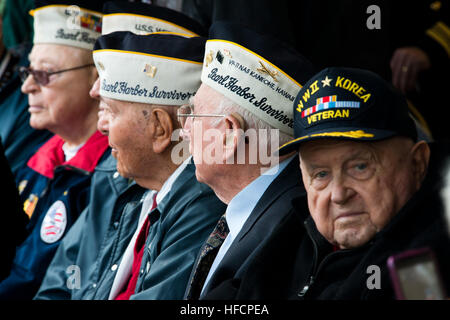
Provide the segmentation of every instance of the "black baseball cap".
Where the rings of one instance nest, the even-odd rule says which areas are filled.
[[[294,139],[279,148],[280,156],[294,150],[298,150],[300,143],[313,140],[327,138],[363,141],[376,141],[395,136],[405,136],[417,141],[417,133],[414,121],[409,114],[407,102],[404,96],[391,85],[375,73],[370,71],[356,68],[330,67],[321,71],[311,78],[301,89],[294,100]]]

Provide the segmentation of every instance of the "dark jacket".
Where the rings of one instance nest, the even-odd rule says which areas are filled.
[[[0,283],[0,299],[31,299],[36,293],[43,278],[47,268],[62,238],[67,232],[89,202],[88,198],[92,172],[97,164],[109,153],[107,138],[96,131],[85,144],[71,160],[65,162],[62,147],[64,142],[60,137],[55,136],[42,146],[38,151],[18,173],[17,178],[19,186],[20,200],[26,208],[25,212],[31,216],[30,221],[27,226],[28,236],[21,245],[17,247],[15,256],[10,275]]]
[[[298,155],[296,155],[287,166],[270,185],[259,200],[257,204],[234,241],[223,258],[207,285],[200,299],[208,299],[208,293],[212,291],[222,283],[233,278],[238,279],[244,274],[252,260],[253,256],[253,252],[257,251],[264,239],[268,238],[276,227],[292,209],[291,203],[293,199],[305,193],[300,174]],[[309,211],[304,211],[305,216]],[[213,298],[220,299],[217,295]]]
[[[48,269],[41,286],[35,298],[39,300],[67,299],[76,300],[107,299],[115,276],[115,272],[108,272],[112,265],[119,263],[128,244],[136,229],[142,204],[141,199],[146,189],[142,188],[133,181],[120,176],[116,170],[116,159],[110,154],[105,161],[97,166],[92,178],[89,204],[72,228],[62,241]],[[67,287],[67,280],[74,279],[75,273],[70,270],[71,266],[77,266],[79,271],[79,282]]]
[[[450,154],[450,147],[446,144],[432,145],[431,158],[427,175],[420,189],[390,222],[367,243],[359,248],[353,249],[333,251],[333,248],[317,230],[311,216],[304,221],[298,213],[307,208],[306,197],[300,197],[294,201],[295,210],[291,211],[255,257],[254,262],[243,278],[230,281],[221,288],[222,292],[229,292],[227,299],[329,299],[334,300],[355,299],[394,299],[394,294],[386,263],[389,256],[411,249],[429,247],[435,252],[441,270],[450,270],[450,242],[443,218],[443,210],[440,194],[442,186],[442,173],[444,161]],[[366,282],[371,274],[367,271],[370,265],[379,266],[381,273],[381,289],[369,289]],[[443,281],[448,290],[450,285],[448,273],[443,272]]]
[[[225,213],[226,205],[219,200],[211,189],[206,185],[197,181],[195,174],[195,165],[191,162],[186,167],[173,184],[171,189],[158,205],[156,210],[152,211],[149,216],[151,224],[145,246],[139,277],[137,281],[135,293],[129,299],[160,300],[179,300],[183,298],[196,257],[202,245],[211,233],[220,217]]]

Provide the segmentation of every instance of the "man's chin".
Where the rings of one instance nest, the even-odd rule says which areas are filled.
[[[132,178],[132,177],[129,171],[125,170],[123,166],[120,164],[120,160],[116,158],[118,160],[116,169],[120,176],[122,176],[124,178]]]
[[[339,230],[335,232],[335,236],[334,238],[338,245],[342,249],[350,249],[357,248],[362,246],[368,242],[374,237],[375,233],[370,230],[358,228],[347,228],[344,230]]]
[[[42,130],[47,129],[41,122],[36,120],[31,117],[29,123],[30,127],[31,127],[36,130]]]

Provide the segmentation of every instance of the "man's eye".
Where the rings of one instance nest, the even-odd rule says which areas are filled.
[[[370,165],[371,164],[364,162],[360,162],[362,163],[356,163],[355,165],[351,165],[347,172],[349,175],[357,179],[362,180],[368,179],[372,177],[375,171],[374,167]]]
[[[320,178],[319,179],[325,178],[328,174],[328,172],[326,171],[321,171],[317,173],[313,176],[316,178]]]

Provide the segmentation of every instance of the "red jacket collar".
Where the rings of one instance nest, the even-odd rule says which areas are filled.
[[[108,137],[103,135],[97,130],[80,149],[74,157],[68,161],[64,161],[65,157],[62,147],[65,141],[59,136],[55,135],[46,142],[30,159],[27,164],[33,170],[49,178],[53,178],[54,174],[54,170],[57,166],[64,165],[69,165],[89,172],[93,172],[98,162],[108,147]]]

